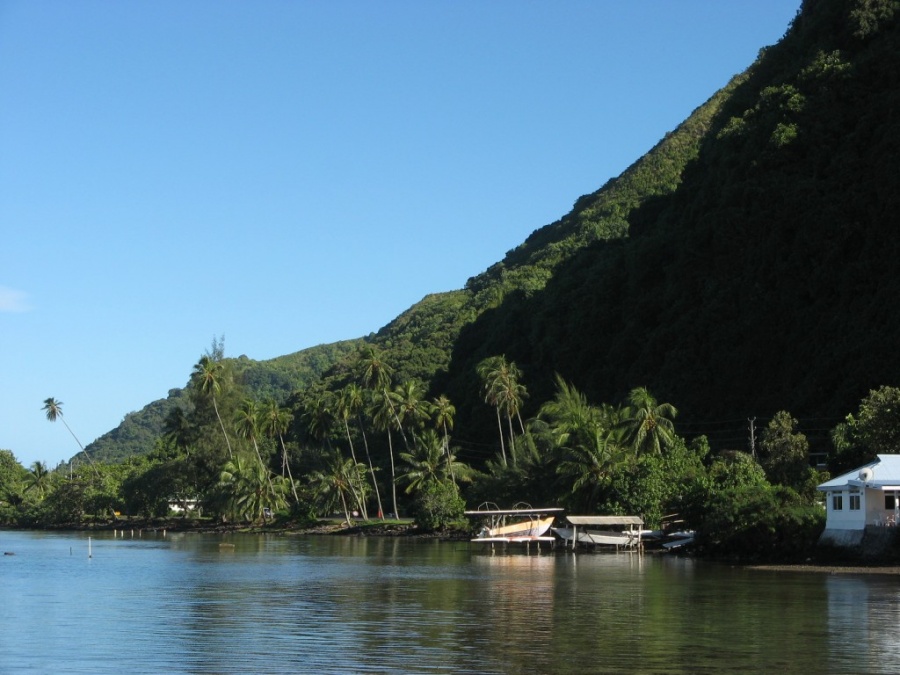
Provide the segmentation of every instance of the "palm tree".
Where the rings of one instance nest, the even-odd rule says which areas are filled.
[[[455,472],[465,479],[470,473],[469,467],[457,461],[455,457],[450,452],[445,453],[443,441],[434,429],[426,429],[420,434],[416,436],[415,448],[413,452],[399,454],[406,466],[398,479],[408,484],[405,493],[409,494],[420,490],[431,484],[444,482],[451,479]]]
[[[287,451],[283,436],[291,423],[291,414],[289,410],[280,407],[274,399],[269,399],[263,406],[261,422],[264,433],[273,438],[278,437],[282,450],[282,478],[286,472],[295,501],[299,506],[300,501],[292,475]]]
[[[195,366],[192,374],[192,378],[202,394],[210,397],[228,449],[229,457],[233,457],[230,441],[218,409],[216,395],[221,389],[221,383],[223,375],[223,366],[220,360],[216,360],[208,355],[203,355]]]
[[[63,422],[64,425],[75,440],[82,452],[88,459],[93,468],[97,471],[97,468],[92,458],[83,445],[68,425],[63,417],[62,406],[64,402],[58,401],[52,397],[45,399],[43,409],[46,413],[46,417],[49,421],[54,422],[58,419]]]
[[[413,379],[395,387],[393,399],[397,404],[395,413],[398,419],[398,424],[404,421],[413,432],[422,427],[425,420],[429,419],[431,414],[431,404],[422,398],[422,385]]]
[[[571,493],[580,502],[580,506],[590,513],[596,504],[598,495],[607,484],[612,473],[627,457],[627,451],[614,436],[602,434],[599,429],[586,441],[570,443],[563,448],[564,455],[558,466],[557,472],[571,481]]]
[[[45,463],[36,460],[31,466],[27,478],[27,486],[24,491],[34,490],[38,493],[39,499],[43,499],[50,486],[50,479],[51,475]]]
[[[409,445],[401,421],[397,415],[389,388],[391,384],[393,372],[391,368],[381,357],[379,353],[372,346],[366,346],[361,351],[358,363],[358,367],[360,374],[360,381],[365,388],[377,393],[383,398],[383,402],[388,408],[391,415],[395,418],[394,422],[403,439],[405,447],[409,450]]]
[[[443,454],[447,457],[448,467],[450,470],[451,478],[455,483],[455,480],[449,458],[449,430],[453,430],[454,418],[456,409],[447,397],[443,394],[433,400],[432,408],[435,425],[442,431],[443,449]]]
[[[361,419],[361,413],[365,406],[365,396],[364,391],[358,384],[350,382],[341,392],[339,402],[342,415],[355,416],[363,439],[366,456],[376,497],[379,518],[384,519],[383,510],[378,486],[365,432]],[[351,447],[351,453],[354,452],[349,430],[347,427],[348,441]],[[353,457],[355,462],[355,453]]]
[[[660,454],[674,443],[675,437],[673,420],[677,415],[677,409],[669,403],[659,404],[646,388],[640,387],[632,390],[629,395],[623,423],[627,441],[637,455],[649,452]]]
[[[486,403],[493,406],[496,410],[503,460],[503,465],[507,464],[501,419],[501,409],[505,414],[507,418],[511,452],[514,466],[516,462],[515,439],[512,424],[512,417],[518,418],[520,430],[524,436],[525,430],[521,415],[521,407],[523,399],[527,396],[526,388],[521,383],[522,372],[514,362],[507,361],[505,356],[495,356],[482,360],[476,368],[478,374],[482,381],[482,389]]]
[[[334,395],[329,391],[325,390],[311,393],[304,398],[302,418],[311,437],[320,443],[331,447],[330,435],[334,421]]]
[[[263,460],[257,440],[259,433],[261,414],[258,404],[253,399],[245,399],[235,414],[235,423],[239,434],[244,438],[251,441],[260,465],[265,473],[270,490],[274,496],[274,487],[272,482],[269,468]]]
[[[501,419],[499,398],[494,384],[496,377],[498,361],[504,357],[489,357],[478,364],[476,370],[482,382],[482,390],[485,402],[495,408],[501,449],[502,463],[503,467],[507,465],[504,437]]]
[[[335,450],[332,455],[325,470],[313,472],[310,477],[310,481],[314,488],[323,510],[331,511],[339,500],[348,523],[352,520],[347,500],[348,496],[356,497],[357,491],[363,487],[365,471],[365,467],[341,456],[339,451]]]
[[[570,490],[583,508],[592,508],[601,490],[606,484],[611,473],[624,459],[624,451],[619,430],[619,416],[616,410],[608,406],[598,408],[589,404],[586,397],[573,386],[557,375],[556,380],[557,391],[553,399],[541,406],[537,420],[531,425],[561,456],[557,469],[558,474],[570,482]]]
[[[226,463],[220,475],[219,487],[225,492],[227,512],[236,518],[248,520],[252,522],[264,521],[266,517],[266,509],[273,511],[285,506],[283,481],[279,482],[274,490],[266,469],[258,462],[247,462],[242,455],[237,455]]]
[[[391,470],[391,483],[394,514],[399,517],[396,488],[396,474],[391,429],[399,426],[399,421],[395,413],[390,399],[391,393],[386,391],[384,396],[374,396],[372,403],[371,417],[376,428],[380,429],[386,432],[388,440],[390,464]]]
[[[164,421],[163,431],[165,436],[173,441],[176,447],[182,450],[187,450],[191,444],[194,432],[194,430],[189,419],[180,406],[176,406],[170,410]]]

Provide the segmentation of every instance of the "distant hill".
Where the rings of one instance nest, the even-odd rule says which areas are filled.
[[[259,399],[273,398],[280,403],[284,402],[293,391],[304,388],[319,378],[336,363],[355,351],[362,340],[348,340],[314,347],[290,354],[263,361],[256,361],[243,356],[233,360],[235,377],[251,395]],[[152,450],[157,439],[162,435],[164,422],[172,408],[187,405],[184,389],[171,389],[166,399],[161,399],[148,404],[139,411],[128,413],[118,427],[103,435],[87,446],[86,450],[96,459],[111,462],[119,462],[131,456],[145,454]],[[188,366],[186,376],[190,374]]]

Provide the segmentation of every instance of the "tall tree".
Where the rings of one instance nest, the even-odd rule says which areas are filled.
[[[623,424],[627,435],[627,441],[636,454],[650,453],[660,454],[674,443],[675,437],[673,420],[677,415],[677,409],[669,403],[658,403],[646,388],[640,387],[632,390],[629,395]]]
[[[245,399],[241,404],[235,415],[235,423],[239,434],[246,440],[250,440],[255,451],[258,461],[264,472],[271,492],[273,496],[275,492],[271,477],[271,473],[267,463],[263,460],[257,440],[258,439],[262,415],[258,404],[253,399]]]
[[[221,390],[224,373],[222,361],[205,354],[200,359],[193,369],[192,380],[202,394],[210,397],[218,421],[225,440],[230,458],[234,456],[228,435],[219,412],[216,395]]]
[[[52,397],[45,399],[43,409],[46,413],[46,417],[49,421],[54,422],[58,419],[63,422],[64,425],[75,440],[82,452],[89,461],[96,471],[97,468],[92,458],[83,445],[66,422],[63,416],[62,408],[63,402],[59,401]]]
[[[282,477],[286,471],[295,502],[298,506],[300,501],[292,474],[287,449],[284,440],[284,434],[289,427],[291,420],[291,414],[288,409],[280,407],[274,399],[270,399],[264,404],[261,421],[263,430],[269,437],[278,438],[282,452]]]
[[[453,429],[454,419],[456,413],[456,409],[447,397],[443,394],[433,400],[432,407],[433,418],[436,426],[442,433],[442,439],[443,455],[447,458],[448,470],[450,470],[451,479],[455,482],[455,478],[450,461],[449,442],[449,431]]]
[[[376,497],[379,518],[383,519],[384,515],[377,481],[374,468],[369,450],[367,439],[361,418],[366,402],[364,390],[358,384],[351,382],[340,392],[340,402],[342,411],[349,417],[355,417],[362,437],[373,487]],[[348,440],[351,444],[352,452],[352,443],[348,426],[347,430]]]
[[[377,429],[383,430],[387,434],[391,474],[391,482],[393,506],[395,516],[399,516],[396,486],[396,470],[394,457],[392,429],[399,427],[399,421],[395,412],[390,398],[392,394],[384,391],[384,395],[377,395],[373,397],[370,415]]]
[[[506,416],[507,420],[511,454],[514,466],[516,462],[515,439],[512,422],[513,416],[518,419],[520,431],[524,436],[525,430],[521,415],[521,407],[523,400],[527,395],[526,389],[521,382],[522,372],[514,362],[508,361],[505,356],[494,356],[483,360],[477,367],[477,372],[482,382],[482,388],[486,402],[496,408],[504,466],[506,462],[506,457],[501,420],[501,410]]]

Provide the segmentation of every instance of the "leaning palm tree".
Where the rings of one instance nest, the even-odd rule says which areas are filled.
[[[250,440],[254,448],[258,461],[266,476],[270,491],[274,496],[274,490],[269,469],[263,460],[257,440],[260,429],[260,421],[261,415],[258,404],[253,399],[245,399],[235,414],[235,423],[239,434],[247,440]]]
[[[273,438],[278,438],[282,451],[282,478],[286,470],[288,479],[296,504],[300,502],[292,475],[288,454],[283,436],[290,424],[292,415],[288,409],[280,407],[274,399],[269,399],[264,405],[261,415],[261,425],[264,433]]]
[[[675,438],[673,419],[677,416],[677,409],[669,403],[659,404],[646,388],[640,386],[630,392],[622,426],[628,443],[636,454],[652,453],[660,454],[674,444]]]
[[[82,452],[89,461],[92,466],[97,472],[97,468],[92,458],[83,445],[66,422],[63,416],[62,407],[63,403],[52,397],[45,399],[43,409],[46,413],[46,417],[49,421],[54,422],[58,419],[63,422],[64,425],[75,440]]]
[[[233,454],[228,434],[225,429],[217,404],[216,394],[221,390],[221,383],[223,375],[223,367],[221,362],[207,355],[203,355],[194,368],[192,378],[199,388],[200,392],[211,398],[216,416],[219,422],[221,430],[225,439],[230,458]]]

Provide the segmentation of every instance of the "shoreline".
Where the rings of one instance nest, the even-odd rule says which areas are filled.
[[[857,564],[852,565],[820,564],[752,564],[744,565],[746,568],[761,571],[809,573],[814,573],[834,575],[841,574],[874,575],[900,575],[900,566],[880,564],[865,565]]]

